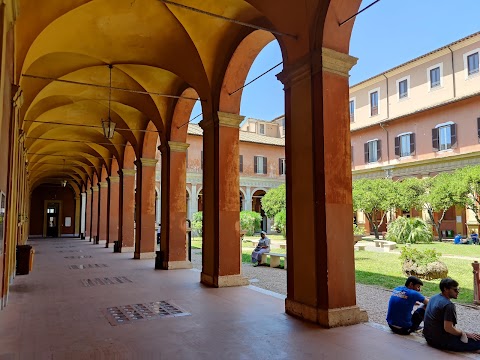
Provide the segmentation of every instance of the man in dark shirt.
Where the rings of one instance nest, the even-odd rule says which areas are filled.
[[[428,301],[420,292],[423,285],[422,281],[416,277],[410,276],[406,281],[405,286],[396,287],[392,292],[389,302],[388,310],[386,319],[392,331],[398,334],[407,335],[418,329],[420,324],[423,320],[425,311],[423,305],[427,305]],[[412,315],[412,310],[417,303],[423,304]]]
[[[480,334],[472,333],[467,333],[456,328],[457,320],[456,310],[455,306],[450,299],[457,299],[459,290],[458,282],[449,278],[441,279],[440,286],[441,293],[436,295],[431,298],[425,314],[423,335],[426,339],[428,344],[436,348],[452,351],[473,351],[480,350]]]

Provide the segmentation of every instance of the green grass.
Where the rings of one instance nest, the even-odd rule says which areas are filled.
[[[438,251],[443,255],[452,255],[459,256],[480,258],[480,246],[476,245],[456,245],[452,243],[434,242],[428,244],[413,244],[410,246],[423,251],[427,249],[434,249]],[[400,249],[404,247],[404,244],[399,244],[396,246]]]
[[[403,285],[406,279],[401,270],[401,264],[398,254],[393,254],[363,251],[355,253],[356,281],[361,284],[376,285],[387,289],[391,289],[397,286]],[[472,303],[473,299],[473,285],[471,260],[442,258],[441,260],[446,264],[449,270],[449,276],[459,282],[461,290],[457,301],[463,303]],[[440,292],[438,286],[440,279],[435,280],[423,280],[424,286],[421,292],[428,297]]]

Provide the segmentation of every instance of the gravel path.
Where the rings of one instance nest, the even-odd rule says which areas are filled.
[[[367,311],[370,321],[384,325],[387,325],[385,320],[390,294],[390,290],[368,285],[356,284],[357,302],[358,306]],[[242,274],[249,279],[252,285],[284,295],[286,295],[286,270],[261,266],[256,268],[247,263],[242,263]],[[458,327],[464,331],[480,333],[480,307],[457,304]],[[194,268],[201,270],[201,250],[192,250],[192,261]]]

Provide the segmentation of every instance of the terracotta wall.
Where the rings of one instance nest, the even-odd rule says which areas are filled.
[[[69,235],[74,234],[75,224],[74,225],[75,213],[75,193],[68,187],[64,188],[60,186],[48,185],[41,185],[34,190],[31,197],[30,228],[30,235],[43,235],[44,217],[45,208],[44,207],[45,200],[49,200],[62,201],[62,212],[59,218],[59,224],[61,227],[61,235]],[[71,217],[71,226],[67,227],[63,226],[65,217]]]

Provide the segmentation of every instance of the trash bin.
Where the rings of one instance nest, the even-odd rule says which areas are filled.
[[[116,240],[118,241],[114,241],[113,252],[116,253],[120,253],[121,251],[120,245],[120,241]]]
[[[30,269],[33,262],[32,250],[32,246],[28,245],[17,245],[16,250],[16,275],[24,275],[29,274]]]
[[[164,256],[162,251],[156,251],[155,265],[155,269],[163,269],[163,258]]]

